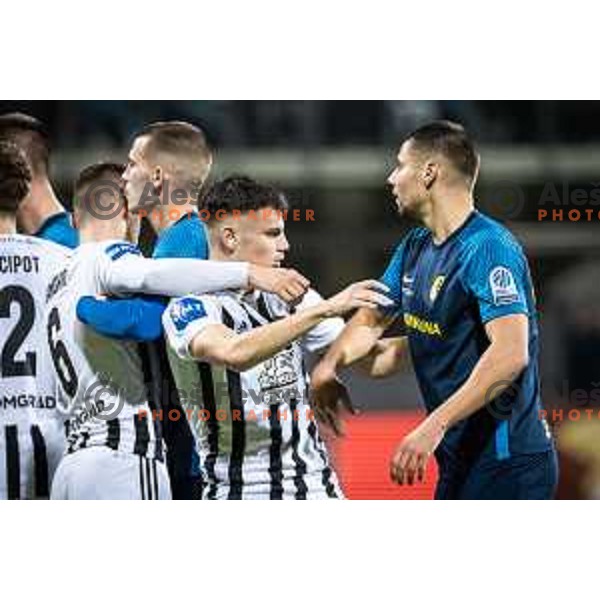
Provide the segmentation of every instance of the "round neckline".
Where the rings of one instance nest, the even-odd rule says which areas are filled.
[[[454,238],[463,231],[479,212],[474,208],[468,215],[460,226],[453,231],[445,240],[438,244],[435,241],[433,237],[433,233],[431,233],[432,244],[436,249],[440,249],[445,246],[448,242]]]

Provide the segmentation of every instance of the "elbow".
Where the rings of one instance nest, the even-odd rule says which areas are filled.
[[[238,372],[242,372],[250,369],[258,364],[260,360],[256,360],[247,349],[247,344],[240,344],[236,343],[226,350],[223,356],[222,363],[229,369]]]
[[[228,369],[240,373],[248,370],[257,365],[256,362],[244,359],[244,358],[229,357],[223,361],[224,366]]]
[[[375,380],[384,379],[390,376],[390,372],[383,369],[377,368],[364,372],[370,377],[370,378]]]
[[[528,350],[526,349],[519,349],[511,352],[508,358],[511,377],[513,379],[515,379],[521,375],[525,369],[529,366],[530,358]]]

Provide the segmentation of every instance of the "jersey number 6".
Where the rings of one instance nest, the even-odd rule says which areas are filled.
[[[64,391],[71,398],[75,396],[78,386],[78,377],[63,341],[59,339],[55,339],[57,335],[61,330],[60,318],[58,308],[54,307],[49,314],[47,329],[48,341],[54,367]]]

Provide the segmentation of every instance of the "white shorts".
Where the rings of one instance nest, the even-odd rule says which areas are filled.
[[[138,500],[171,499],[169,478],[165,464],[157,460],[136,455],[119,452],[103,446],[92,446],[64,456],[59,465],[52,484],[51,499],[60,499],[64,500],[77,499],[81,500],[94,499],[119,500],[123,499]]]
[[[25,421],[18,423],[1,423],[0,428],[0,499],[48,499],[50,494],[50,487],[54,474],[63,455],[65,447],[64,429],[53,422],[43,422],[33,423]]]

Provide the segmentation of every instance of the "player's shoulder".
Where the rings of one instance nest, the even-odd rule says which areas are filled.
[[[394,256],[398,256],[409,251],[417,251],[425,244],[431,240],[431,232],[426,227],[418,226],[410,229],[400,240],[395,247]]]
[[[163,320],[167,320],[171,322],[177,331],[182,331],[191,323],[198,320],[211,317],[214,318],[219,315],[221,306],[215,294],[204,294],[200,295],[188,295],[171,299],[163,315]]]
[[[102,250],[113,262],[123,257],[132,255],[137,256],[142,256],[140,249],[134,243],[120,240],[114,241],[103,242]]]
[[[206,236],[203,223],[196,213],[190,213],[189,217],[183,217],[178,221],[169,227],[161,234],[153,254],[153,258],[191,258],[204,259],[208,258]]]
[[[475,255],[480,252],[484,252],[494,250],[502,250],[522,254],[523,250],[521,244],[514,235],[506,226],[488,216],[476,211],[467,229],[466,235],[460,237],[460,243],[464,251],[469,255]]]
[[[103,258],[110,261],[116,261],[126,256],[142,256],[141,252],[135,244],[124,240],[107,240],[98,242],[87,242],[80,245],[76,251],[77,255],[87,257],[92,257]]]
[[[62,211],[47,218],[41,226],[36,235],[37,237],[52,241],[62,246],[72,249],[76,248],[79,244],[79,235],[77,230],[73,227],[72,220],[72,215],[65,211]]]
[[[17,249],[27,252],[33,252],[41,257],[61,260],[68,258],[72,255],[73,251],[66,247],[46,239],[24,234],[12,234],[0,236],[0,247]]]

